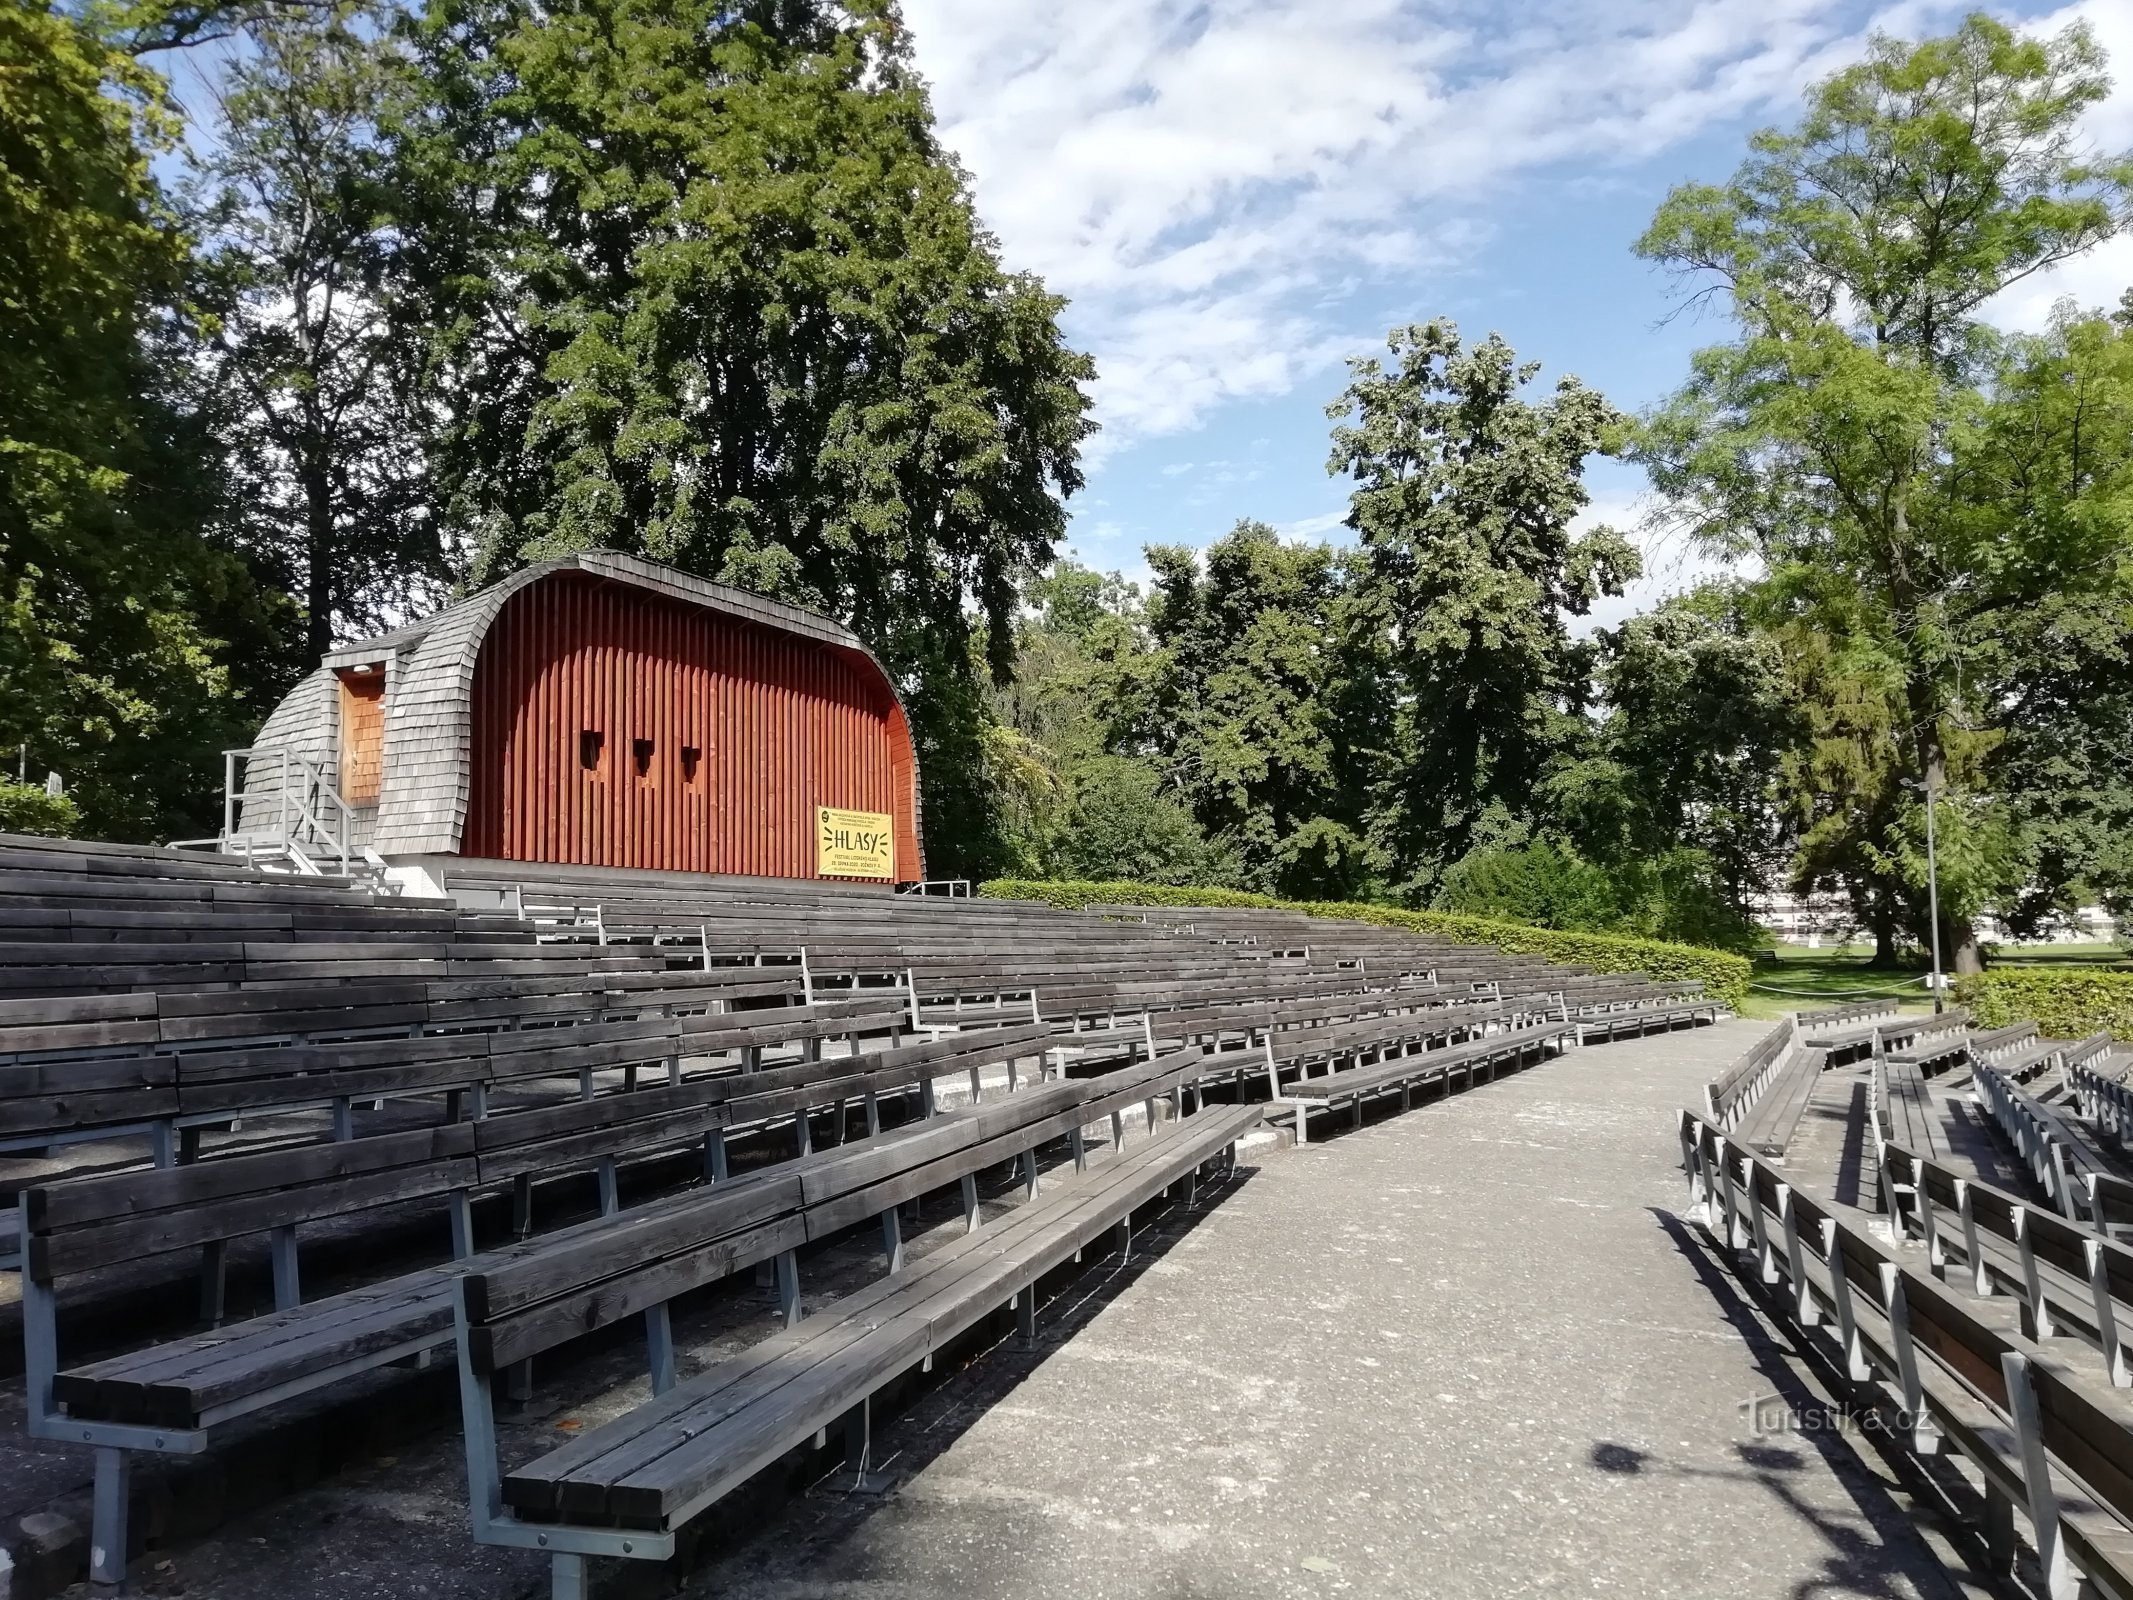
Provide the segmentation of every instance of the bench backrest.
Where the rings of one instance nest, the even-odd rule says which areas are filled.
[[[460,1124],[271,1151],[178,1167],[65,1180],[25,1189],[22,1210],[26,1267],[39,1283],[188,1247],[469,1188],[478,1180],[473,1127]]]
[[[1199,1052],[1179,1051],[1104,1079],[1058,1081],[840,1146],[736,1182],[637,1209],[619,1219],[560,1231],[461,1276],[467,1356],[474,1371],[488,1374],[604,1325],[644,1312],[680,1293],[835,1232],[1148,1098],[1166,1094],[1207,1068]]]

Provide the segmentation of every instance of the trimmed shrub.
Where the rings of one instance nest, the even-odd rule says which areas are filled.
[[[985,897],[1037,901],[1065,909],[1084,909],[1092,905],[1141,905],[1187,907],[1282,909],[1330,919],[1357,921],[1431,935],[1607,973],[1640,973],[1658,980],[1700,980],[1709,994],[1737,1010],[1745,1000],[1752,969],[1748,959],[1725,951],[1618,935],[1557,930],[1462,913],[1412,910],[1366,903],[1290,901],[1240,891],[1147,884],[1000,879],[982,883],[978,892]]]
[[[25,784],[0,777],[0,832],[73,838],[80,826],[80,813],[70,796],[48,794],[42,784]]]
[[[1980,1026],[1997,1027],[2020,1021],[2034,1021],[2047,1036],[2077,1039],[2107,1028],[2121,1038],[2133,1038],[2133,972],[2067,965],[2002,968],[1957,979],[1954,990],[1957,1001],[1969,1007]]]

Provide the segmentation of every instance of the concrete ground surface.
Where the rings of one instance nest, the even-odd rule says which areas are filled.
[[[1686,1220],[1674,1116],[1768,1025],[1746,1021],[1591,1047],[1462,1094],[1289,1148],[1267,1139],[1245,1149],[1237,1178],[1138,1233],[1131,1259],[1102,1258],[1045,1304],[1034,1350],[1009,1337],[960,1372],[940,1373],[876,1433],[889,1492],[852,1496],[834,1476],[801,1493],[759,1484],[735,1499],[678,1589],[695,1600],[1050,1600],[1237,1600],[1297,1596],[1907,1597],[1956,1595],[1882,1463],[1846,1434],[1757,1433],[1749,1408],[1769,1394],[1796,1410],[1820,1396]],[[144,1592],[249,1600],[546,1597],[540,1558],[471,1543],[450,1378],[439,1372],[425,1390],[437,1423],[423,1437],[345,1448],[329,1477],[231,1517],[210,1538],[150,1552],[136,1567]],[[512,1428],[511,1456],[535,1453],[641,1394],[641,1350],[618,1346],[586,1360],[563,1401]],[[744,1293],[709,1309],[704,1349],[761,1336],[767,1311]],[[600,1598],[678,1592],[661,1569],[600,1563],[594,1585]]]
[[[897,1489],[878,1504],[818,1492],[687,1586],[692,1598],[1120,1596],[1172,1600],[1273,1596],[1924,1596],[1954,1592],[1869,1459],[1839,1436],[1755,1436],[1743,1404],[1777,1391],[1797,1405],[1806,1397],[1759,1322],[1686,1229],[1673,1113],[1768,1025],[1737,1023],[1587,1049],[1508,1080],[1296,1150],[1279,1151],[1062,1339],[1056,1326],[1030,1360],[989,1362],[915,1407],[889,1442],[911,1451]]]

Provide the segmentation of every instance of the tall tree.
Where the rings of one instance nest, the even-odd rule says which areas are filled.
[[[1611,527],[1575,534],[1571,525],[1590,502],[1582,476],[1587,458],[1619,448],[1628,420],[1574,377],[1561,377],[1548,399],[1531,401],[1521,393],[1539,372],[1497,335],[1467,348],[1454,324],[1442,319],[1392,332],[1389,364],[1374,358],[1351,361],[1351,385],[1328,413],[1337,420],[1328,471],[1355,479],[1348,518],[1370,562],[1364,608],[1386,648],[1399,699],[1375,839],[1408,896],[1427,895],[1444,867],[1468,853],[1491,814],[1523,817],[1556,754],[1581,734],[1592,663],[1565,623],[1640,571],[1636,551]]]
[[[1604,708],[1593,757],[1550,778],[1549,809],[1564,816],[1582,850],[1602,862],[1654,858],[1683,849],[1701,854],[1734,910],[1741,914],[1788,864],[1794,837],[1783,811],[1777,781],[1782,758],[1802,732],[1777,642],[1756,628],[1738,586],[1708,583],[1606,633],[1597,683]]]
[[[1352,664],[1346,645],[1355,562],[1323,544],[1286,544],[1267,524],[1246,520],[1201,553],[1184,546],[1151,546],[1146,553],[1157,580],[1149,627],[1160,655],[1153,697],[1163,758],[1204,829],[1232,841],[1254,886],[1294,895],[1334,899],[1359,894],[1370,882],[1373,866],[1365,839],[1368,792],[1353,752],[1366,748],[1370,721],[1350,721],[1345,687]]]
[[[30,3],[0,9],[0,748],[29,745],[31,761],[65,776],[90,833],[133,838],[195,831],[211,805],[216,748],[242,738],[248,679],[273,693],[277,663],[251,574],[217,538],[227,497],[191,363],[185,301],[187,240],[152,171],[152,159],[171,148],[179,127],[163,78],[134,58],[126,36],[93,17]]]
[[[623,548],[827,611],[856,627],[908,690],[942,870],[985,870],[1000,842],[982,806],[981,672],[1010,670],[1018,583],[1050,561],[1079,472],[1091,364],[1058,334],[1060,302],[1031,277],[1007,273],[973,213],[965,177],[936,140],[927,98],[892,0],[561,0],[432,0],[412,38],[431,95],[402,121],[415,265],[440,331],[441,393],[456,422],[440,454],[440,503],[477,546],[477,580],[546,555],[594,546]]]
[[[1997,897],[1995,909],[2024,933],[2100,902],[2115,913],[2133,912],[2133,290],[2115,317],[2081,315],[2064,306],[2050,331],[2010,342],[1986,407],[1953,443],[1953,473],[1961,498],[1952,513],[1970,526],[1971,565],[1985,567],[1991,587],[2027,595],[2023,604],[2003,608],[1972,643],[1961,666],[1966,682],[1984,688],[1982,721],[1990,739],[1978,756],[2012,839],[1999,846],[2021,877],[2020,890]],[[2002,569],[2028,561],[2039,547],[2052,551],[2054,569],[2079,573],[2078,581],[2041,584]]]
[[[1980,544],[1951,474],[1955,437],[1976,409],[1994,343],[1979,317],[1992,296],[2109,238],[2125,217],[2133,163],[2091,157],[2078,141],[2077,119],[2108,91],[2094,39],[2079,26],[2046,41],[2022,37],[1985,16],[1972,16],[1952,35],[1915,44],[1877,37],[1864,60],[1815,87],[1798,128],[1755,135],[1750,158],[1726,185],[1687,184],[1671,192],[1637,249],[1724,301],[1740,330],[1734,343],[1698,352],[1690,382],[1650,427],[1645,456],[1678,518],[1714,549],[1760,556],[1772,597],[1836,646],[1852,682],[1879,684],[1909,773],[1937,795],[1976,785],[1977,708],[1961,668],[1978,635],[2040,594],[2088,581],[2075,549],[2047,537],[2026,539],[2018,558],[2003,561]],[[1905,841],[1914,804],[1858,843],[1865,857],[1914,877]],[[1980,965],[1976,936],[1958,901],[1946,934],[1960,971]]]
[[[376,122],[406,86],[385,12],[349,5],[271,11],[248,27],[248,48],[225,68],[215,97],[216,119],[200,160],[203,270],[217,323],[207,357],[214,382],[228,399],[230,437],[243,477],[244,536],[301,605],[307,659],[352,634],[372,632],[441,600],[456,572],[426,481],[420,344],[401,309],[392,160]]]

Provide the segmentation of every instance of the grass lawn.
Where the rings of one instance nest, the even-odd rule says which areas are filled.
[[[1897,969],[1871,967],[1871,944],[1810,950],[1794,946],[1779,947],[1775,961],[1758,960],[1743,1016],[1776,1019],[1788,1011],[1842,1003],[1852,999],[1895,997],[1903,1010],[1930,1010],[1931,994],[1923,983],[1929,964],[1921,960]],[[2064,964],[2123,966],[2129,961],[2125,948],[2110,944],[2001,946],[1992,953],[1993,965]]]
[[[1854,999],[1897,997],[1906,1008],[1930,1009],[1931,994],[1923,985],[1925,964],[1900,970],[1870,968],[1872,945],[1811,949],[1781,946],[1774,961],[1758,960],[1743,1015],[1775,1019],[1790,1011],[1837,1004]]]

